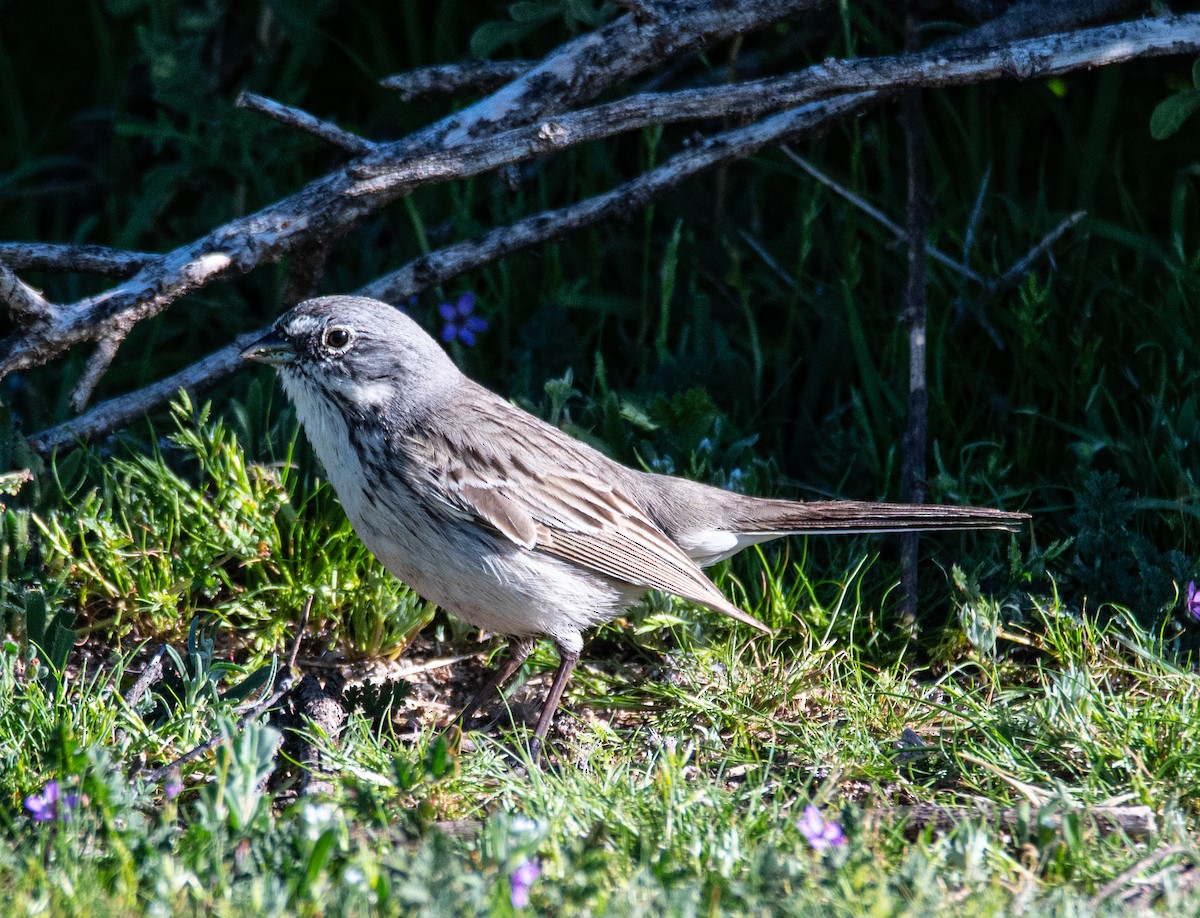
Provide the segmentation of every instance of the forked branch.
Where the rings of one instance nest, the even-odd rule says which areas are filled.
[[[733,110],[751,122],[714,133],[643,174],[593,198],[534,215],[424,256],[364,286],[361,292],[395,301],[517,250],[603,220],[627,215],[697,173],[818,130],[889,97],[902,87],[939,86],[1001,78],[1037,78],[1146,56],[1200,52],[1200,14],[1148,19],[1078,30],[1073,26],[1094,12],[1122,2],[1065,4],[1033,24],[1040,30],[1057,23],[1066,32],[994,46],[997,25],[991,22],[926,52],[865,60],[829,61],[787,76],[713,88],[642,94],[588,109],[569,111],[606,88],[665,61],[821,5],[822,0],[758,0],[731,5],[655,4],[653,16],[626,15],[559,48],[540,62],[515,66],[516,78],[478,103],[400,141],[376,144],[306,114],[259,97],[247,97],[252,107],[358,155],[352,161],[291,196],[164,255],[18,243],[0,246],[0,259],[11,267],[94,271],[128,278],[101,294],[66,305],[51,304],[0,265],[0,293],[11,305],[16,330],[0,344],[0,376],[49,362],[81,342],[104,342],[76,394],[81,409],[125,332],[193,290],[301,251],[325,252],[360,221],[422,184],[451,180],[519,163],[583,142],[671,121],[724,118]],[[237,367],[232,346],[155,385],[105,403],[32,440],[41,451],[113,430],[170,397],[179,385],[200,389]]]

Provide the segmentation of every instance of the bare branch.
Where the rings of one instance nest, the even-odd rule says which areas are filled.
[[[708,168],[743,158],[763,148],[816,129],[850,113],[873,98],[869,93],[820,102],[784,112],[748,126],[719,133],[635,178],[593,198],[552,211],[543,212],[486,233],[476,239],[451,246],[419,258],[359,289],[360,294],[395,302],[467,270],[573,230],[640,210],[649,200]]]
[[[235,106],[262,114],[288,126],[313,135],[353,155],[363,155],[375,149],[376,144],[302,110],[256,94],[242,91],[235,101]]]
[[[129,424],[169,401],[182,389],[192,393],[202,392],[243,365],[240,352],[267,330],[263,329],[239,337],[230,345],[172,375],[136,391],[99,403],[86,412],[66,422],[33,435],[28,441],[35,451],[44,454],[104,435]]]
[[[1190,846],[1175,844],[1168,844],[1154,850],[1098,889],[1091,898],[1091,906],[1098,911],[1106,901],[1127,890],[1144,872],[1168,859],[1184,854],[1195,864],[1195,856]],[[1126,895],[1121,899],[1128,899]]]
[[[1073,213],[1062,221],[999,278],[992,282],[990,286],[994,289],[1004,288],[1020,281],[1029,271],[1033,263],[1047,253],[1060,238],[1086,216],[1086,211],[1081,210]]]
[[[11,313],[15,320],[33,325],[43,325],[52,322],[56,316],[56,307],[50,303],[37,291],[23,282],[4,264],[0,262],[0,300],[8,305]]]
[[[457,63],[433,65],[399,73],[381,80],[381,86],[400,91],[402,100],[409,101],[446,95],[457,95],[468,91],[489,92],[520,77],[535,66],[537,62],[520,60],[500,61],[470,60]]]
[[[1021,41],[999,48],[948,51],[936,49],[897,56],[827,61],[796,74],[718,87],[662,93],[646,93],[514,129],[406,160],[398,158],[352,166],[351,175],[364,181],[350,193],[371,195],[411,188],[432,181],[466,177],[592,141],[652,125],[727,116],[733,111],[746,118],[852,92],[880,91],[890,93],[905,87],[938,87],[1005,78],[1042,79],[1081,68],[1123,62],[1134,58],[1200,51],[1200,13],[1113,25]]]
[[[401,195],[402,189],[376,195],[348,195],[355,182],[340,169],[259,212],[231,222],[200,239],[172,251],[125,282],[59,312],[57,320],[16,333],[0,343],[0,377],[17,370],[47,363],[80,342],[99,339],[116,317],[135,323],[153,316],[193,289],[280,259],[286,253],[318,241],[340,238],[365,217]],[[639,23],[629,14],[561,46],[523,76],[491,96],[398,143],[381,145],[359,160],[359,165],[402,160],[435,149],[460,145],[497,130],[530,121],[593,97],[596,93],[661,61],[743,32],[758,29],[815,6],[825,0],[750,0],[729,6],[704,4],[665,8],[671,11],[648,23]]]
[[[700,6],[638,24],[629,15],[567,44],[494,95],[400,142],[380,145],[348,167],[315,181],[296,194],[257,213],[223,226],[201,239],[145,263],[136,276],[98,296],[58,309],[53,322],[28,328],[0,343],[0,377],[15,369],[44,364],[78,342],[100,339],[113,321],[136,322],[153,315],[190,290],[251,269],[307,247],[326,246],[407,189],[397,185],[366,195],[348,169],[391,176],[414,158],[456,146],[455,154],[478,156],[480,139],[501,128],[543,119],[523,136],[541,135],[542,143],[534,152],[527,146],[506,154],[488,153],[473,166],[427,176],[422,181],[451,178],[485,168],[487,155],[497,164],[517,162],[561,146],[555,130],[546,131],[547,113],[588,98],[609,85],[659,61],[817,5],[822,0],[756,0],[718,9]],[[849,67],[863,67],[867,85],[888,87],[834,97],[831,101],[793,108],[756,124],[724,132],[673,157],[658,168],[593,199],[534,216],[419,259],[363,288],[366,293],[397,300],[470,268],[576,228],[632,212],[654,196],[702,170],[812,130],[888,97],[895,85],[943,85],[998,76],[1035,77],[1146,54],[1182,53],[1200,49],[1200,16],[1190,15],[1117,25],[1043,40],[1040,53],[1028,44],[970,55],[933,51],[896,58],[890,75],[876,62],[841,62]],[[180,387],[201,388],[238,366],[236,344],[155,385],[96,407],[80,418],[34,437],[40,450],[113,429],[169,398]],[[829,93],[838,75],[836,64],[823,83],[811,80],[818,67],[797,76],[809,80],[809,92]],[[957,45],[969,44],[970,36],[988,34],[983,27],[954,40]],[[910,70],[922,57],[929,72],[919,77]],[[742,92],[755,81],[715,92]],[[1079,4],[1063,4],[1078,19]],[[555,125],[578,114],[548,119]]]
[[[61,272],[86,272],[118,277],[127,277],[161,259],[160,255],[116,249],[105,246],[26,242],[0,243],[0,261],[15,270],[39,270]]]
[[[901,500],[912,503],[923,503],[926,492],[926,454],[928,431],[927,349],[927,275],[928,251],[926,240],[928,230],[927,173],[923,140],[924,119],[921,90],[911,88],[901,96],[899,118],[903,135],[906,167],[906,245],[907,277],[901,318],[907,331],[909,347],[909,374],[906,419],[901,448]],[[918,603],[918,560],[919,536],[914,532],[900,538],[901,579],[903,595],[901,602],[901,626],[911,633],[915,632]],[[914,0],[909,0],[905,5],[904,41],[907,52],[919,48],[919,24]]]
[[[101,378],[111,364],[128,332],[122,334],[110,333],[100,339],[70,397],[70,403],[72,410],[78,413],[85,408]]]
[[[1000,808],[985,800],[978,800],[966,805],[946,806],[928,803],[882,810],[878,814],[898,817],[905,821],[906,834],[914,836],[927,826],[938,832],[951,831],[966,820],[985,819],[1010,829],[1020,825],[1024,817],[1018,807]],[[1092,820],[1098,831],[1104,834],[1122,832],[1134,838],[1144,837],[1157,831],[1157,820],[1154,812],[1149,806],[1139,805],[1115,806],[1099,804],[1081,807],[1077,810]],[[1063,813],[1052,811],[1046,821],[1053,826],[1061,826]]]

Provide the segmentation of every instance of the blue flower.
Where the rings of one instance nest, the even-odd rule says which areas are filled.
[[[78,806],[80,799],[79,795],[75,793],[62,794],[58,780],[50,780],[39,795],[31,795],[25,798],[24,805],[35,822],[44,822],[59,818],[65,821],[69,816],[71,810]]]
[[[511,892],[511,903],[514,909],[522,909],[528,905],[530,889],[541,874],[541,868],[538,862],[534,860],[526,860],[510,874]]]
[[[814,850],[820,851],[839,846],[845,843],[846,839],[842,829],[838,823],[826,821],[816,806],[809,804],[805,809],[804,814],[798,824],[800,831]]]
[[[1200,591],[1197,590],[1196,584],[1193,580],[1188,586],[1185,603],[1185,608],[1193,618],[1200,620]]]
[[[482,317],[473,315],[475,307],[475,296],[471,291],[461,295],[455,304],[443,303],[439,305],[439,312],[445,323],[441,333],[442,340],[448,343],[456,340],[467,346],[475,344],[477,335],[487,330],[489,323]]]

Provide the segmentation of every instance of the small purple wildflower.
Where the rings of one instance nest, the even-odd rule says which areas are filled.
[[[511,902],[514,909],[522,909],[528,905],[530,890],[533,884],[541,874],[542,870],[539,863],[534,860],[526,860],[510,874],[511,892]]]
[[[59,818],[65,821],[69,818],[70,811],[77,807],[81,797],[76,793],[62,794],[58,780],[51,780],[45,786],[40,794],[26,797],[23,804],[35,822],[44,822]]]
[[[475,296],[471,291],[461,295],[455,304],[443,303],[439,305],[439,312],[445,323],[441,333],[442,340],[448,343],[456,340],[469,347],[477,342],[477,336],[488,329],[488,321],[480,316],[473,315],[475,307]]]
[[[840,825],[835,822],[826,821],[816,806],[809,804],[805,809],[804,813],[798,824],[799,829],[814,850],[820,851],[842,845],[847,841]]]
[[[1200,620],[1200,591],[1197,590],[1196,584],[1193,580],[1188,586],[1185,603],[1185,607],[1189,614],[1195,619]]]
[[[168,801],[174,801],[183,790],[183,786],[181,778],[178,773],[172,773],[168,778],[167,782],[164,786],[164,793]]]

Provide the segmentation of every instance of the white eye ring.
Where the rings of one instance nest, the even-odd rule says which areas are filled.
[[[353,335],[352,330],[344,326],[333,326],[325,330],[322,339],[324,346],[335,351],[341,351],[348,348],[353,339]]]

